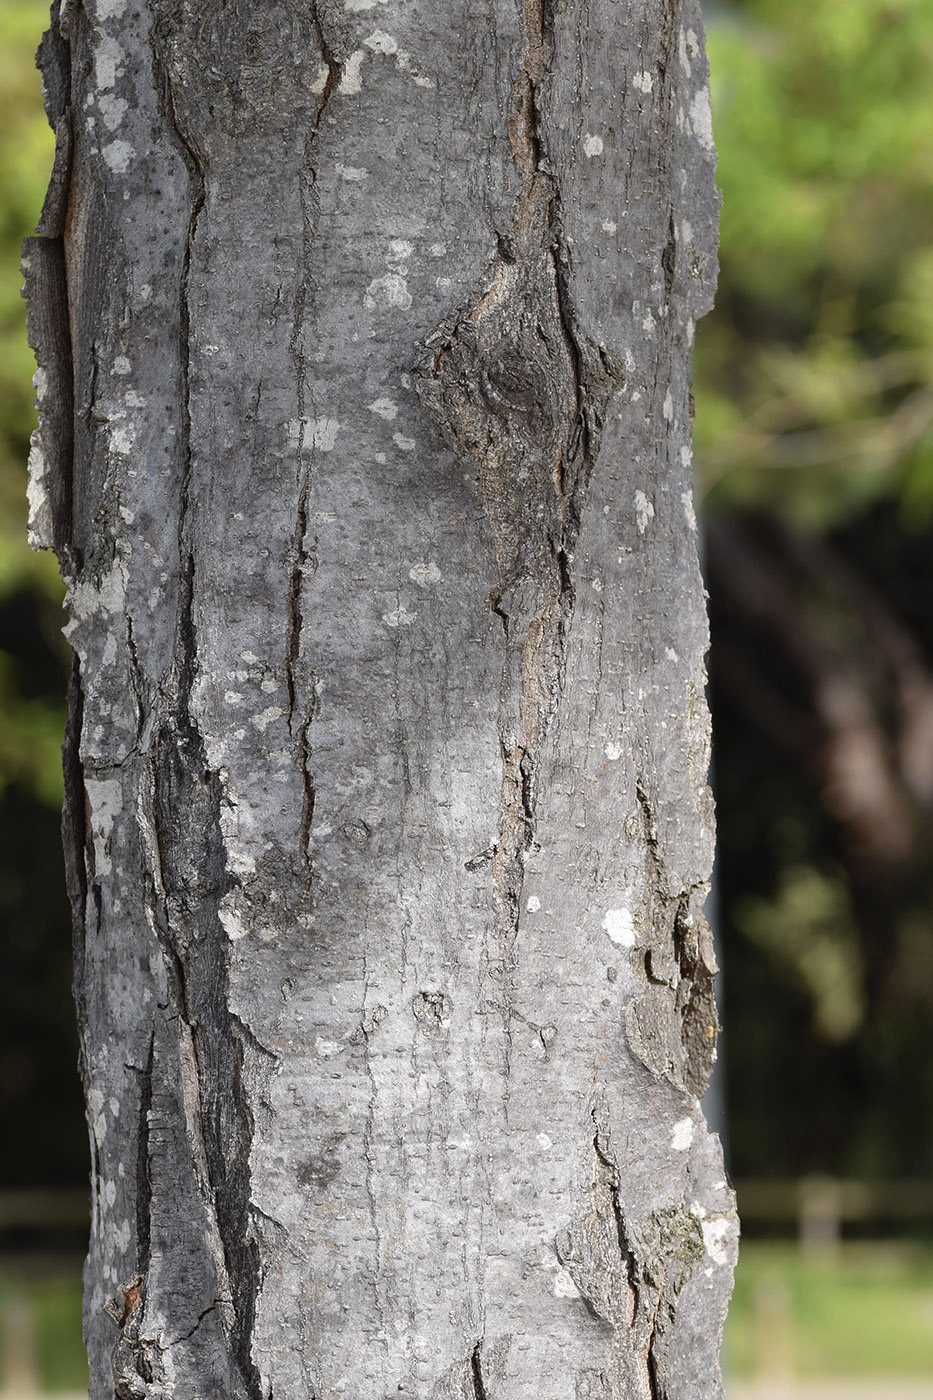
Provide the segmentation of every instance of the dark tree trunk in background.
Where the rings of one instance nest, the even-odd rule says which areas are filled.
[[[714,1053],[713,959],[702,910],[713,851],[703,661],[706,631],[691,501],[688,370],[693,328],[713,295],[716,200],[701,17],[690,0],[580,2],[309,0],[73,0],[54,20],[41,54],[59,155],[40,231],[25,253],[43,418],[33,454],[32,534],[63,561],[75,664],[69,744],[67,838],[76,926],[76,980],[94,1161],[94,1214],[86,1309],[94,1400],[117,1396],[546,1400],[720,1396],[717,1354],[737,1227],[718,1148],[697,1107]]]

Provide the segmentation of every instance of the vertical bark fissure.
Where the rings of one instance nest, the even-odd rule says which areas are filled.
[[[154,1032],[150,1036],[149,1047],[145,1067],[137,1072],[139,1076],[139,1123],[136,1166],[136,1232],[137,1272],[143,1280],[148,1278],[151,1259],[151,1220],[152,1198],[150,1133],[149,1117],[152,1104],[154,1053]]]
[[[310,835],[314,812],[315,793],[311,762],[310,730],[314,708],[314,677],[309,677],[307,710],[294,731],[298,701],[296,669],[300,654],[303,625],[302,591],[309,560],[307,541],[308,506],[312,483],[313,457],[313,432],[309,453],[305,439],[309,424],[306,388],[307,364],[304,345],[314,224],[316,174],[312,161],[315,142],[340,70],[326,39],[318,6],[311,0],[311,22],[327,72],[305,143],[305,161],[301,173],[302,253],[294,326],[289,348],[295,366],[298,428],[296,450],[298,493],[296,523],[291,545],[292,561],[288,585],[286,660],[287,721],[289,732],[297,746],[297,760],[303,788],[303,807],[300,825],[299,846],[302,862],[310,874]]]
[[[68,700],[68,717],[63,748],[64,801],[62,822],[67,886],[72,910],[74,961],[74,987],[79,1013],[83,1011],[84,965],[87,928],[88,875],[86,855],[88,838],[84,770],[81,754],[84,701],[80,661],[76,652],[72,661]]]
[[[615,1242],[622,1267],[621,1287],[617,1289],[618,1296],[609,1298],[608,1317],[617,1331],[612,1350],[629,1350],[639,1373],[647,1400],[666,1400],[655,1349],[658,1314],[664,1294],[668,1270],[667,1262],[662,1258],[658,1265],[660,1279],[652,1278],[653,1266],[635,1244],[626,1223],[621,1193],[620,1172],[604,1140],[595,1105],[590,1111],[594,1128],[593,1145],[598,1175],[607,1189],[615,1230]],[[627,1289],[632,1301],[632,1311],[630,1319],[624,1312],[622,1293]],[[612,1283],[606,1282],[611,1296]]]
[[[610,1196],[619,1254],[628,1284],[633,1291],[637,1291],[637,1263],[627,1236],[619,1191],[618,1170],[601,1145],[601,1132],[594,1108],[591,1112],[594,1128],[593,1147],[597,1161],[602,1165],[608,1175]]]
[[[649,993],[669,988],[669,1007],[677,1019],[681,1053],[678,1064],[663,1068],[644,1048],[640,1033],[631,1034],[639,1019],[641,999],[636,998],[627,1021],[631,1049],[653,1073],[662,1075],[700,1099],[705,1093],[716,1057],[716,1040],[719,1028],[714,989],[715,958],[710,930],[703,914],[693,907],[699,899],[701,907],[709,886],[702,881],[673,892],[659,841],[658,823],[644,776],[636,776],[635,794],[641,821],[647,887],[653,908],[652,935],[642,959],[643,987]]]
[[[481,1343],[479,1340],[475,1345],[471,1354],[470,1363],[470,1378],[473,1390],[474,1400],[488,1400],[482,1371],[481,1354]]]
[[[178,519],[179,577],[173,691],[156,729],[154,816],[165,901],[165,935],[163,943],[182,1018],[189,1029],[196,1067],[199,1123],[194,1127],[204,1149],[208,1193],[232,1293],[229,1345],[249,1400],[263,1400],[261,1380],[251,1355],[251,1337],[260,1282],[257,1251],[250,1220],[250,1150],[254,1125],[244,1081],[244,1035],[229,1004],[228,940],[219,916],[219,904],[229,882],[220,813],[222,795],[219,775],[209,770],[203,737],[193,712],[192,695],[197,669],[197,640],[194,613],[196,566],[191,522],[192,452],[191,374],[192,335],[190,293],[193,255],[199,220],[206,200],[207,167],[178,120],[170,76],[152,39],[154,69],[159,76],[169,135],[188,171],[192,196],[182,267],[179,312],[182,475]]]
[[[184,133],[175,108],[171,79],[162,60],[153,35],[151,47],[154,71],[158,75],[167,123],[167,131],[187,170],[190,188],[193,192],[184,246],[179,307],[180,383],[182,478],[178,526],[179,567],[185,555],[189,521],[190,491],[192,471],[190,389],[191,343],[190,289],[192,254],[199,220],[206,198],[206,171],[203,161]],[[179,606],[187,595],[190,609],[191,593],[182,587],[179,592]],[[190,618],[186,621],[180,614],[178,624],[179,632],[190,625]]]
[[[219,902],[229,883],[220,817],[221,787],[219,776],[207,767],[203,738],[192,713],[191,698],[197,663],[197,640],[193,617],[194,561],[189,553],[185,558],[181,584],[176,689],[169,725],[163,732],[163,756],[157,767],[159,786],[156,820],[166,848],[163,866],[169,900],[167,938],[179,982],[180,1012],[190,1030],[196,1069],[200,1123],[197,1130],[203,1144],[209,1192],[232,1295],[231,1349],[248,1397],[263,1400],[260,1376],[251,1356],[251,1336],[260,1282],[258,1247],[250,1224],[250,1149],[255,1126],[244,1081],[245,1034],[229,1003],[228,939],[219,917]]]

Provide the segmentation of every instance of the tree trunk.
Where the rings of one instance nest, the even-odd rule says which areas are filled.
[[[399,1392],[430,1400],[698,1400],[721,1395],[717,1354],[736,1236],[732,1197],[698,1104],[714,1053],[713,957],[702,911],[713,850],[703,661],[706,631],[691,501],[689,363],[694,323],[713,295],[716,201],[702,26],[694,0],[435,1],[422,6],[387,0],[69,0],[40,50],[59,154],[39,233],[24,250],[42,417],[32,456],[32,541],[60,553],[76,661],[68,742],[66,838],[76,930],[76,979],[94,1167],[94,1212],[85,1309],[94,1396],[382,1400]]]

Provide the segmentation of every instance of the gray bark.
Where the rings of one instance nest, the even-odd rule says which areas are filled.
[[[422,1397],[426,1400],[700,1400],[721,1395],[717,1353],[737,1234],[732,1197],[698,1104],[714,1054],[713,954],[702,912],[713,851],[703,659],[707,638],[691,501],[689,363],[693,329],[714,291],[716,201],[702,26],[694,0],[267,0],[71,0],[54,18],[40,54],[59,158],[40,227],[24,253],[42,418],[32,456],[31,537],[62,559],[75,661],[68,742],[66,840],[76,931],[76,981],[95,1180],[86,1310],[93,1397]]]

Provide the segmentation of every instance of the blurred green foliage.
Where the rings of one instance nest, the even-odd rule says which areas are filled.
[[[26,341],[19,258],[22,239],[35,228],[51,166],[53,142],[45,117],[34,53],[49,16],[45,0],[2,0],[0,7],[0,925],[3,931],[4,978],[0,984],[0,1119],[9,1145],[0,1162],[0,1185],[66,1184],[86,1174],[87,1146],[75,1060],[77,1047],[70,990],[71,964],[68,908],[58,827],[62,793],[61,750],[69,653],[60,632],[62,587],[53,555],[32,553],[25,540],[25,464],[33,425],[33,357]]]
[[[46,120],[34,60],[38,38],[47,21],[48,7],[39,0],[4,0],[0,15],[0,607],[21,611],[42,626],[44,647],[59,658],[62,669],[67,665],[65,644],[58,636],[56,614],[63,592],[55,559],[48,553],[34,554],[25,542],[25,463],[30,433],[35,424],[31,379],[35,363],[26,340],[19,257],[22,238],[35,226],[51,167],[53,139]],[[13,641],[4,628],[0,635],[0,709],[4,718],[0,736],[0,794],[12,782],[23,786],[52,808],[60,808],[62,789],[60,751],[64,717],[61,681],[53,691],[37,685],[33,669],[35,648],[18,631]]]
[[[908,525],[933,512],[933,9],[928,0],[748,0],[707,7],[714,119],[723,194],[720,286],[716,311],[700,327],[695,368],[697,462],[709,509],[728,502],[774,503],[821,527],[837,523],[879,496],[896,496]]]
[[[82,1336],[81,1307],[82,1282],[78,1270],[19,1271],[6,1265],[0,1276],[0,1319],[5,1310],[14,1307],[23,1321],[23,1311],[30,1321],[25,1345],[34,1356],[37,1383],[43,1392],[66,1397],[88,1393],[88,1365]],[[9,1360],[0,1352],[0,1374],[4,1373]],[[22,1349],[24,1339],[18,1336],[16,1341]],[[6,1329],[0,1327],[0,1336]]]
[[[706,13],[722,207],[720,284],[715,311],[699,325],[695,369],[697,477],[709,529],[714,731],[725,983],[725,1045],[732,1166],[738,1174],[822,1171],[878,1177],[933,1171],[933,1065],[928,1049],[933,1000],[933,842],[930,800],[905,758],[907,687],[898,688],[875,645],[910,651],[916,735],[927,725],[920,696],[933,677],[933,9],[928,0],[706,0]],[[848,763],[849,798],[875,784],[877,846],[886,823],[905,826],[904,852],[886,863],[865,856],[872,804],[865,802],[860,833],[840,816],[839,755]],[[833,705],[863,715],[863,723],[827,720]],[[732,552],[715,554],[717,520]],[[827,754],[836,744],[836,777],[828,773]],[[858,773],[859,753],[878,766]],[[785,537],[767,521],[790,520]]]

